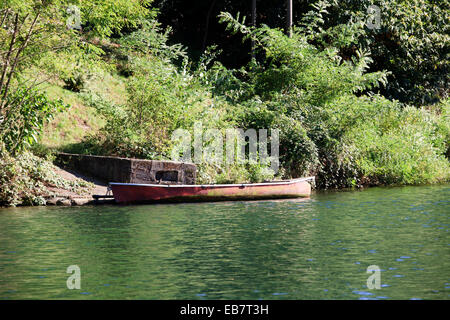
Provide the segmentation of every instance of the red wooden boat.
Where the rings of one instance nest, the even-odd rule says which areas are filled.
[[[226,184],[204,185],[171,185],[149,184],[117,183],[113,182],[109,183],[111,189],[113,193],[114,198],[117,203],[141,203],[164,202],[189,202],[212,201],[249,200],[273,199],[309,197],[311,192],[311,187],[310,182],[314,181],[314,177],[308,177],[282,181],[247,184]]]

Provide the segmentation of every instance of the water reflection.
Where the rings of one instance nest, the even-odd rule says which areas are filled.
[[[48,298],[53,299],[214,299],[449,299],[449,219],[450,189],[447,185],[429,187],[375,188],[364,191],[315,194],[313,199],[245,202],[232,202],[174,205],[123,206],[70,208],[29,208],[0,210],[0,299]],[[67,267],[75,264],[81,268],[82,276],[81,290],[66,289]],[[381,268],[381,290],[370,290],[365,286],[368,275],[365,271],[370,264]]]

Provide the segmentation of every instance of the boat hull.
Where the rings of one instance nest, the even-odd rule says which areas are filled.
[[[268,183],[250,184],[209,185],[164,185],[142,184],[114,183],[110,183],[110,187],[117,203],[144,203],[167,202],[192,202],[215,201],[248,200],[275,199],[309,197],[311,192],[311,186],[309,182],[314,178],[302,178],[300,179]]]

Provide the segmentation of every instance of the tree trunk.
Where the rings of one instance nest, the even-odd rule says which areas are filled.
[[[293,7],[292,0],[287,0],[287,4],[286,2],[287,8],[287,12],[286,27],[286,31],[289,37],[292,37],[292,33],[293,17]]]
[[[206,48],[207,39],[209,28],[209,23],[211,14],[214,6],[216,2],[216,0],[213,0],[208,11],[206,18],[205,31],[203,39],[202,50],[202,52],[204,52]]]
[[[256,5],[256,0],[252,0],[252,12],[251,17],[252,15],[252,25],[255,29],[256,27],[256,12],[257,14]],[[252,39],[251,43],[252,59],[256,58],[255,57],[255,41]]]

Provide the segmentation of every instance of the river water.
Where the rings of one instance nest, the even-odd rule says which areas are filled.
[[[373,188],[361,191],[318,193],[305,200],[296,200],[160,205],[80,207],[44,207],[0,209],[0,299],[450,299],[450,238],[449,234],[450,202],[450,185],[413,187]],[[66,282],[72,274],[66,272],[70,265],[79,266],[81,289],[68,290]],[[367,280],[372,274],[366,270],[371,264],[379,267],[380,288],[367,288]]]

